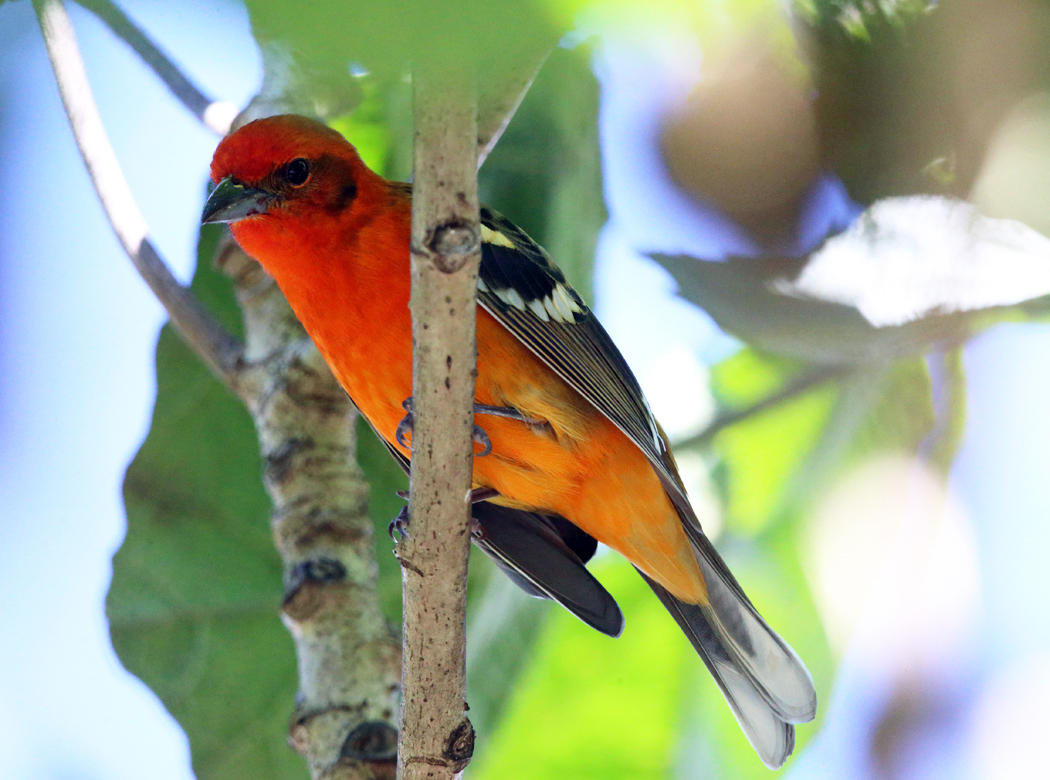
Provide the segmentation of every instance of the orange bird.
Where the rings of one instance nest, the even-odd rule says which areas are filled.
[[[809,673],[792,649],[763,621],[703,532],[689,503],[664,436],[651,413],[634,376],[600,324],[541,247],[503,217],[485,207],[480,211],[482,240],[477,316],[476,433],[484,445],[473,461],[475,539],[527,592],[557,600],[591,625],[615,637],[622,629],[622,617],[613,599],[583,568],[599,541],[623,554],[640,572],[685,633],[709,669],[752,745],[767,766],[780,767],[794,747],[794,724],[814,718],[817,697]],[[408,466],[411,386],[410,243],[411,186],[388,181],[367,168],[351,145],[334,130],[301,116],[283,115],[251,122],[224,139],[216,150],[210,171],[216,187],[205,206],[202,222],[229,222],[236,242],[270,272],[350,398],[403,465]]]

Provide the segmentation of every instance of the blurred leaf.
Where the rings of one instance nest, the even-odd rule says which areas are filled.
[[[512,73],[532,66],[562,35],[541,3],[531,0],[499,0],[482,4],[442,0],[413,0],[409,2],[348,3],[336,0],[294,4],[281,0],[246,0],[255,36],[263,47],[277,44],[291,55],[297,71],[312,74],[312,81],[343,82],[352,90],[349,67],[360,67],[386,80],[402,76],[412,63],[426,62],[429,67],[451,64],[472,64],[479,75],[479,93],[497,95]]]
[[[329,124],[344,135],[355,147],[366,164],[373,170],[388,178],[405,181],[411,177],[412,155],[412,129],[411,84],[403,78],[387,78],[374,74],[364,74],[354,79],[360,84],[361,100],[351,113],[330,119]]]
[[[622,606],[627,623],[622,637],[613,639],[592,630],[561,609],[552,613],[536,647],[534,660],[511,693],[509,708],[496,733],[481,736],[470,775],[478,780],[486,778],[580,778],[637,780],[666,778],[670,766],[685,663],[700,663],[680,631],[636,572],[621,559],[608,554],[591,567]],[[721,698],[712,681],[701,694]]]
[[[815,445],[827,423],[836,391],[831,385],[811,391],[723,430],[714,440],[714,448],[720,464],[716,473],[724,494],[724,509],[728,524],[736,530],[751,534],[757,533],[774,518],[794,472]],[[797,368],[786,361],[776,361],[750,350],[743,350],[712,369],[712,390],[719,402],[732,408],[746,406],[776,390],[788,381]]]
[[[1019,222],[981,216],[970,204],[943,197],[888,198],[875,204],[847,230],[831,238],[806,258],[734,258],[721,263],[680,256],[653,256],[676,278],[680,295],[705,309],[725,330],[763,349],[819,363],[861,365],[922,353],[938,341],[956,342],[995,321],[1020,315],[1020,307],[1040,308],[1050,293],[1050,240]]]
[[[886,328],[936,316],[1010,306],[1050,294],[1050,239],[1017,221],[984,217],[969,203],[943,197],[890,198],[877,202],[846,231],[831,238],[806,260],[797,277],[769,280],[775,292],[795,297],[842,304],[854,308],[875,328]]]
[[[1003,0],[990,4],[982,0],[869,2],[865,0],[794,0],[801,20],[797,27],[811,69],[825,166],[843,179],[851,196],[865,205],[887,196],[923,193],[966,196],[982,166],[992,133],[1008,109],[1023,96],[1046,88],[1049,74],[1045,56],[1050,8],[1038,0]]]
[[[589,299],[596,238],[606,219],[602,187],[598,138],[598,84],[590,66],[590,48],[582,45],[573,49],[557,48],[550,55],[503,136],[480,170],[479,193],[481,201],[501,212],[524,229],[545,248],[583,298]]]
[[[253,426],[242,405],[214,379],[168,325],[162,331],[157,350],[158,393],[150,434],[126,473],[124,489],[128,533],[114,560],[113,579],[106,603],[113,644],[123,663],[158,695],[189,736],[195,772],[201,778],[264,777],[304,777],[303,761],[286,745],[288,719],[297,684],[293,646],[278,617],[281,597],[281,566],[272,543],[269,520],[271,505],[263,490],[257,442]],[[229,324],[240,319],[228,280],[209,266],[220,230],[203,230],[193,290]]]
[[[831,483],[834,477],[858,462],[878,453],[918,452],[922,443],[932,433],[935,423],[932,405],[929,375],[922,360],[915,358],[886,366],[877,366],[848,375],[838,383],[834,403],[824,428],[806,458],[799,463],[781,508],[781,522],[792,522],[791,518],[808,510],[819,491]]]
[[[929,375],[923,359],[916,358],[909,360],[899,361],[880,374],[872,373],[859,375],[853,382],[854,388],[865,384],[867,392],[853,394],[852,402],[858,406],[859,412],[852,415],[862,422],[851,434],[849,451],[841,460],[852,461],[868,457],[873,453],[888,451],[918,452],[921,444],[933,428],[934,422]],[[842,417],[836,416],[828,430],[844,439],[846,431],[834,431],[835,424],[842,424]],[[849,462],[842,462],[842,468],[849,467]],[[860,399],[868,399],[867,408]]]

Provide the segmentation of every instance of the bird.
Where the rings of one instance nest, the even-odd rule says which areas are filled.
[[[475,429],[483,444],[473,461],[475,539],[526,592],[553,599],[602,632],[618,636],[624,620],[613,598],[584,568],[598,541],[622,554],[641,574],[706,664],[748,740],[767,767],[779,768],[794,749],[795,725],[815,718],[817,696],[809,671],[791,647],[763,620],[705,534],[688,498],[667,442],[627,364],[607,333],[543,248],[497,211],[480,207],[481,256],[477,287]],[[347,395],[405,469],[410,468],[412,361],[410,274],[411,184],[390,181],[369,169],[342,134],[313,119],[289,114],[256,119],[221,140],[210,164],[214,187],[203,209],[202,223],[228,223],[235,241],[272,276]]]

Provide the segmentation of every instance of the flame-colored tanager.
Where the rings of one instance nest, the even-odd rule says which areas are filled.
[[[541,247],[498,213],[481,209],[482,257],[478,282],[476,416],[487,454],[473,459],[475,493],[488,499],[474,504],[477,541],[529,592],[555,599],[601,631],[617,636],[623,624],[618,607],[583,567],[598,540],[623,554],[646,579],[704,660],[751,743],[767,766],[779,767],[794,748],[794,724],[813,719],[817,700],[809,672],[788,645],[763,621],[704,534],[689,503],[665,439],[626,363],[600,324]],[[203,222],[228,222],[239,245],[270,272],[350,398],[404,466],[412,455],[406,439],[406,401],[411,393],[410,238],[411,186],[386,180],[366,167],[352,146],[335,130],[303,117],[284,115],[251,122],[224,139],[215,152],[210,174],[217,185],[204,208]]]

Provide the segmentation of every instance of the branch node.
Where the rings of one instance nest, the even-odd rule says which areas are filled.
[[[398,733],[392,725],[382,721],[367,721],[355,727],[347,736],[341,749],[341,757],[371,762],[396,762]]]
[[[339,599],[329,586],[346,581],[347,570],[344,564],[337,560],[328,558],[319,558],[296,564],[288,573],[288,584],[282,604],[282,611],[288,619],[298,623],[305,622]]]
[[[424,243],[436,267],[443,273],[454,273],[463,267],[474,253],[478,251],[480,240],[479,232],[476,226],[470,222],[456,219],[452,219],[436,226],[427,234]]]
[[[443,752],[443,756],[452,763],[452,768],[457,772],[465,768],[473,756],[475,741],[475,731],[469,719],[465,717],[450,734]]]

